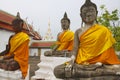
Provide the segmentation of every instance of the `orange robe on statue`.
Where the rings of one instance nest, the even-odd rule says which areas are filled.
[[[68,30],[66,31],[65,31],[61,34],[60,34],[58,38],[59,38],[59,41],[56,42],[56,44],[61,45],[56,49],[59,50],[67,50],[71,51],[73,48],[73,47],[74,33],[72,31]]]
[[[116,55],[114,50],[112,46],[115,44],[115,40],[112,36],[111,32],[105,27],[101,25],[95,24],[96,25],[92,26],[85,32],[80,36],[80,44],[76,60],[76,63],[81,64],[87,63],[92,64],[93,64],[97,62],[102,62],[104,64],[120,64],[120,62]]]
[[[8,56],[12,54],[14,54],[14,60],[15,60],[19,63],[20,67],[20,69],[22,73],[23,76],[26,77],[28,68],[28,64],[29,50],[29,37],[26,33],[22,32],[15,34],[10,40],[10,50],[8,54],[7,53]]]

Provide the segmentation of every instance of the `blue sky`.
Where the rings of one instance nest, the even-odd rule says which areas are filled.
[[[44,36],[46,34],[48,26],[48,22],[50,21],[50,27],[52,31],[52,35],[53,35],[55,39],[57,35],[57,33],[61,31],[61,25],[60,23],[61,17],[62,19],[64,14],[66,11],[69,18],[71,21],[71,30],[75,31],[75,30],[79,28],[81,24],[81,19],[79,15],[80,13],[80,8],[83,3],[84,5],[85,0],[1,0],[0,5],[0,9],[5,11],[11,14],[16,15],[17,11],[18,13],[19,11],[21,16],[24,20],[27,16],[28,20],[28,23],[31,24],[33,23],[34,29],[40,32],[41,36]],[[120,0],[90,0],[96,4],[98,8],[99,14],[100,16],[101,12],[99,7],[104,4],[109,11],[111,11],[115,9],[118,9],[120,12],[120,4],[119,6]]]

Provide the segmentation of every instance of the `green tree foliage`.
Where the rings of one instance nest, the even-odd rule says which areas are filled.
[[[120,51],[120,27],[119,23],[120,24],[119,17],[118,13],[119,14],[117,9],[114,10],[110,13],[105,7],[105,5],[101,5],[100,10],[101,8],[102,14],[99,16],[98,16],[97,20],[99,24],[101,24],[107,27],[112,31],[113,35],[113,36],[116,40],[116,44],[115,47],[116,51]]]

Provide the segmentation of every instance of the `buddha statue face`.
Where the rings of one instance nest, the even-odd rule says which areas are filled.
[[[70,25],[69,21],[67,19],[63,19],[62,21],[61,19],[61,26],[63,30],[68,30]]]
[[[23,24],[23,20],[18,19],[14,19],[16,20],[13,20],[12,24],[13,28],[16,33],[22,31]]]
[[[63,30],[68,30],[70,25],[70,21],[68,17],[67,18],[67,13],[65,12],[64,16],[61,20],[61,26]]]
[[[24,22],[20,17],[20,15],[18,11],[16,18],[12,21],[12,26],[15,32],[17,33],[22,31]]]
[[[86,0],[85,4],[82,6],[80,10],[81,12],[80,16],[81,16],[83,22],[85,22],[87,24],[91,24],[95,21],[96,21],[98,11],[97,10],[97,6],[89,0]]]
[[[81,15],[83,22],[88,23],[92,23],[96,20],[97,16],[97,12],[95,8],[92,6],[88,6],[90,7],[83,7],[81,11]]]

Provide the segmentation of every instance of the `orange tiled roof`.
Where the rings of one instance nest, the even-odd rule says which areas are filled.
[[[11,31],[15,31],[12,29],[11,23],[13,19],[15,19],[16,16],[10,14],[2,10],[0,10],[0,28],[3,29]],[[24,28],[23,26],[24,30],[22,30],[31,36],[33,36],[33,39],[37,40],[41,40],[42,39],[40,35],[35,31],[34,32],[33,27],[31,30],[31,25],[27,24],[29,25],[24,24]]]
[[[0,10],[0,21],[8,24],[11,24],[12,20],[16,17],[4,11]]]

